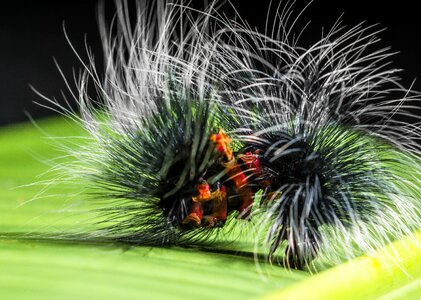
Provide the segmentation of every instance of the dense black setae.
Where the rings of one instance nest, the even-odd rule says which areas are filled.
[[[320,128],[320,132],[306,133],[297,133],[294,129],[282,131],[271,131],[261,134],[258,139],[251,139],[243,150],[258,153],[261,167],[261,176],[255,178],[256,186],[265,189],[261,206],[266,213],[266,217],[271,220],[268,224],[267,238],[270,243],[269,258],[270,260],[282,243],[286,241],[284,264],[290,267],[299,268],[306,266],[316,257],[322,242],[320,228],[325,225],[348,227],[359,221],[368,221],[372,215],[383,210],[381,199],[385,193],[395,194],[399,193],[385,183],[391,176],[388,171],[381,166],[385,162],[381,155],[383,147],[375,143],[363,133],[345,129],[341,126],[331,125],[324,128]]]

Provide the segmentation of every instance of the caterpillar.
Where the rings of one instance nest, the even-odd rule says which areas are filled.
[[[124,1],[116,1],[116,20],[108,30],[103,17],[100,25],[105,58],[105,76],[101,79],[91,58],[78,82],[76,98],[79,105],[79,115],[60,107],[82,123],[91,136],[90,143],[73,155],[78,159],[72,175],[88,179],[82,183],[99,199],[102,229],[94,234],[117,241],[156,246],[191,245],[224,240],[225,229],[250,223],[254,233],[240,233],[255,241],[257,248],[262,247],[269,261],[278,261],[287,268],[312,269],[314,260],[324,256],[334,265],[342,255],[351,258],[362,252],[369,252],[413,232],[421,227],[419,142],[420,138],[418,94],[407,90],[397,82],[396,70],[387,68],[391,53],[386,49],[372,50],[377,43],[376,31],[359,25],[346,30],[338,23],[314,45],[302,48],[292,34],[295,22],[290,21],[291,5],[278,12],[272,33],[261,33],[251,29],[244,23],[229,19],[218,13],[215,1],[203,12],[186,7],[182,1],[169,2],[157,1],[150,6],[142,0],[136,2],[134,23],[130,18],[129,5]],[[89,95],[88,88],[92,82],[98,94],[94,99]]]

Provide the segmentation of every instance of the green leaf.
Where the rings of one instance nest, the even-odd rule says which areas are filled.
[[[29,123],[0,128],[0,299],[221,299],[254,299],[262,297],[266,299],[314,299],[318,296],[324,299],[373,299],[389,300],[396,299],[420,299],[421,257],[419,243],[397,242],[394,249],[388,248],[380,251],[399,251],[402,255],[401,269],[397,266],[388,269],[373,263],[373,257],[362,258],[315,275],[300,271],[291,271],[262,262],[257,264],[252,253],[245,251],[201,249],[133,247],[113,244],[99,239],[70,239],[60,233],[90,230],[85,227],[86,215],[78,213],[90,207],[80,206],[72,183],[58,182],[43,192],[44,184],[35,184],[56,177],[46,172],[56,163],[70,160],[56,144],[63,140],[68,148],[84,142],[84,132],[78,125],[61,118],[52,118],[37,123],[44,132]]]

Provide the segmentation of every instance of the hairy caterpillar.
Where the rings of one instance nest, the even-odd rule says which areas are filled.
[[[284,245],[283,265],[294,268],[311,268],[312,260],[323,254],[335,262],[338,248],[343,248],[347,257],[355,256],[354,248],[367,252],[421,228],[419,190],[420,177],[418,116],[408,110],[419,100],[416,93],[408,92],[396,82],[395,71],[387,69],[388,50],[367,51],[376,41],[375,31],[358,26],[346,30],[337,25],[313,46],[303,49],[291,35],[288,6],[278,17],[276,30],[269,34],[259,33],[219,15],[212,4],[206,12],[197,12],[177,2],[168,4],[157,0],[155,10],[138,1],[134,26],[130,22],[127,2],[117,2],[116,28],[107,31],[102,23],[105,60],[105,78],[101,79],[92,63],[79,80],[77,100],[80,108],[80,120],[92,136],[91,144],[74,155],[80,160],[75,173],[89,179],[86,183],[104,204],[99,210],[105,225],[99,235],[119,241],[158,246],[187,245],[221,239],[220,229],[250,219],[257,234],[256,243],[262,243],[269,260],[274,260],[279,249]],[[96,100],[88,97],[87,86],[92,80],[98,93]],[[411,116],[413,123],[400,120],[398,116]],[[399,98],[388,98],[394,92],[402,92]],[[412,168],[414,173],[406,174],[401,170]]]

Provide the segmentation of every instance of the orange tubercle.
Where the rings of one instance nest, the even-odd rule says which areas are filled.
[[[234,157],[233,158],[233,153],[230,147],[231,138],[221,129],[220,129],[218,134],[212,134],[210,137],[210,141],[211,141],[216,144],[216,147],[217,151],[225,155],[228,161],[232,160]]]

